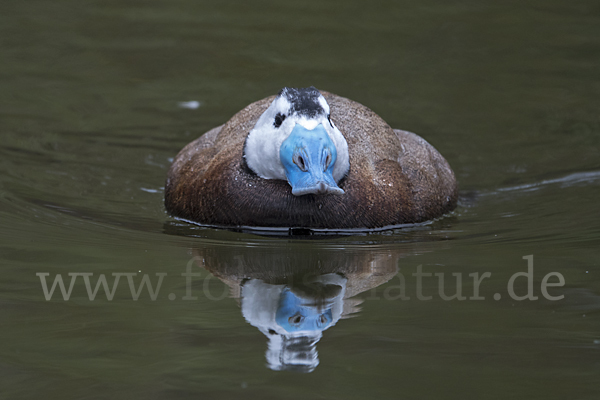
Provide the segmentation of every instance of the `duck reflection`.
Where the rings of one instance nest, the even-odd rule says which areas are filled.
[[[269,284],[259,279],[250,279],[243,283],[241,290],[241,305],[242,313],[247,322],[259,329],[269,340],[266,356],[269,367],[275,370],[288,369],[313,370],[319,362],[316,346],[322,335],[323,331],[334,325],[342,317],[344,296],[347,279],[337,273],[311,277],[311,281],[298,285]]]
[[[291,243],[284,246],[268,247],[264,246],[230,247],[215,245],[194,250],[203,267],[230,287],[232,297],[238,299],[243,316],[247,322],[261,331],[268,339],[266,358],[268,367],[274,370],[292,370],[310,373],[319,363],[317,345],[324,331],[337,324],[340,319],[346,318],[357,312],[362,301],[353,297],[359,294],[372,289],[390,280],[396,273],[399,254],[389,249],[358,247],[354,249],[328,248],[297,245]]]

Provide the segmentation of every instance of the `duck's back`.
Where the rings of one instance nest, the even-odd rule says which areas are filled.
[[[456,207],[457,189],[454,174],[446,161],[429,143],[413,133],[393,129],[371,110],[361,104],[333,94],[322,92],[330,107],[332,120],[342,133],[348,143],[350,170],[338,186],[346,192],[342,195],[316,195],[293,196],[287,181],[259,178],[245,164],[243,158],[244,141],[260,116],[272,102],[273,96],[253,103],[238,113],[223,126],[213,129],[185,147],[177,156],[169,172],[165,190],[165,204],[168,211],[175,216],[207,225],[219,226],[290,227],[342,229],[370,229],[409,223],[421,222],[439,217]]]

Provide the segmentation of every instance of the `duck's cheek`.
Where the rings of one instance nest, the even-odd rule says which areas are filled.
[[[334,145],[322,125],[318,125],[315,129],[309,130],[300,125],[296,125],[290,135],[282,144],[280,151],[280,159],[285,170],[287,179],[292,188],[292,194],[298,196],[309,194],[344,194],[343,190],[338,187],[332,175],[333,168],[336,160],[336,150]]]

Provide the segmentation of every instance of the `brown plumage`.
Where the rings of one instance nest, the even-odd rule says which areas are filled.
[[[349,173],[337,185],[346,192],[341,195],[325,195],[313,194],[294,196],[287,181],[261,178],[248,169],[243,160],[243,146],[247,135],[273,100],[274,96],[252,103],[232,117],[227,123],[209,131],[182,149],[169,170],[165,190],[165,205],[168,212],[175,216],[205,225],[229,227],[293,227],[323,229],[371,229],[426,221],[443,215],[457,207],[457,186],[454,174],[447,162],[435,148],[414,133],[393,129],[371,110],[361,104],[327,92],[321,92],[329,104],[333,123],[338,127],[348,143],[350,164]]]

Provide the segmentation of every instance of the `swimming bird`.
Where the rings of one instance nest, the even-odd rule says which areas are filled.
[[[183,148],[176,157],[169,171],[165,188],[165,208],[174,216],[203,225],[221,227],[290,228],[344,230],[371,230],[427,221],[441,216],[455,209],[457,200],[457,185],[454,173],[447,162],[435,148],[416,134],[392,128],[370,109],[356,102],[312,87],[299,89],[285,87],[277,95],[252,103],[236,114],[225,124],[212,129]]]

